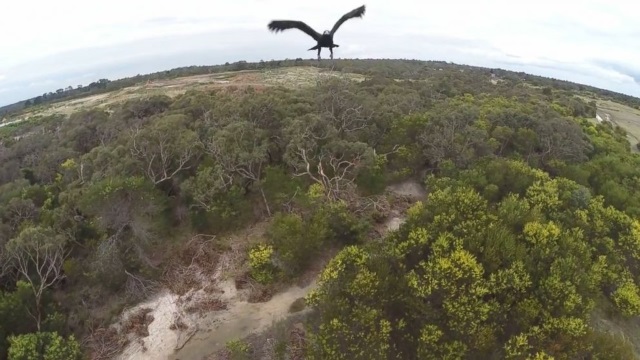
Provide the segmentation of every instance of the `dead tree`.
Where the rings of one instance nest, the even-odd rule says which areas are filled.
[[[138,300],[146,298],[154,291],[159,288],[159,283],[155,281],[146,279],[139,275],[136,275],[131,273],[125,269],[124,271],[127,276],[127,279],[125,285],[125,289],[126,295],[130,298],[134,300]]]
[[[296,166],[294,176],[307,176],[317,183],[324,187],[327,197],[331,200],[336,200],[341,199],[346,200],[352,196],[355,186],[354,182],[360,170],[370,165],[373,160],[373,150],[365,144],[359,143],[349,143],[339,142],[330,146],[324,147],[315,155],[305,148],[298,146],[295,152],[301,162],[301,166]]]

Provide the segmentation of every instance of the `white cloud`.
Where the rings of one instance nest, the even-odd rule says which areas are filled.
[[[92,2],[69,0],[50,2],[25,0],[3,3],[3,20],[0,24],[0,74],[7,74],[2,86],[14,88],[0,96],[0,105],[82,81],[86,83],[104,77],[127,76],[179,66],[209,64],[229,61],[312,57],[316,54],[306,50],[315,44],[307,35],[295,30],[274,34],[267,31],[266,26],[271,19],[300,19],[319,31],[330,28],[343,13],[365,3],[368,9],[363,19],[355,19],[344,24],[334,39],[342,46],[334,51],[336,57],[409,58],[443,60],[474,65],[502,67],[549,76],[561,75],[564,79],[582,82],[640,96],[640,47],[636,46],[640,33],[635,16],[640,10],[640,2],[597,0],[570,1],[540,0],[535,2],[451,0],[432,5],[418,0],[396,2],[373,0],[302,2],[291,0],[235,0],[230,2],[191,0],[99,0]],[[27,84],[49,80],[56,84],[25,88]]]

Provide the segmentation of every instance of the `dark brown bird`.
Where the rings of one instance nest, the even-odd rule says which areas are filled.
[[[330,58],[333,59],[333,47],[339,47],[339,45],[333,42],[333,36],[342,24],[349,19],[363,16],[365,12],[365,4],[345,14],[338,20],[330,31],[325,31],[321,35],[304,22],[292,20],[277,20],[271,21],[268,25],[269,30],[276,32],[294,28],[301,30],[317,41],[317,45],[307,50],[318,50],[318,60],[321,60],[320,52],[321,54],[321,48],[325,47],[330,49]]]

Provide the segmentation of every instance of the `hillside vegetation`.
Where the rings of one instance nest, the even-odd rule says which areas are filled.
[[[86,85],[69,86],[45,93],[30,99],[0,107],[0,118],[10,118],[40,108],[44,105],[85,98],[91,95],[102,95],[128,88],[134,88],[153,82],[165,83],[174,80],[206,75],[215,79],[225,79],[230,73],[251,72],[295,67],[328,69],[367,76],[377,74],[402,79],[415,79],[433,76],[433,70],[460,70],[491,72],[500,77],[512,81],[526,81],[529,85],[550,87],[562,90],[590,93],[604,99],[612,100],[640,110],[640,99],[627,95],[590,86],[557,79],[499,69],[490,69],[439,61],[395,60],[342,59],[318,63],[315,59],[307,60],[299,58],[294,60],[275,60],[250,63],[243,61],[210,66],[190,66],[114,80],[102,79]]]
[[[261,358],[318,359],[633,359],[640,348],[637,332],[640,301],[640,155],[632,152],[627,131],[614,122],[595,120],[604,103],[634,109],[640,100],[583,86],[507,72],[442,63],[393,60],[335,61],[334,69],[280,68],[223,76],[229,83],[214,82],[220,77],[189,73],[191,80],[177,79],[149,94],[150,83],[132,83],[104,95],[105,103],[87,102],[64,113],[39,102],[39,108],[17,110],[10,116],[29,119],[0,129],[0,359],[108,359],[121,352],[131,340],[149,335],[147,326],[155,320],[144,309],[113,327],[122,311],[163,289],[177,295],[200,293],[191,310],[198,313],[225,312],[230,306],[214,278],[231,277],[236,289],[250,289],[250,303],[266,302],[287,286],[317,278],[317,286],[294,306],[309,310],[266,350],[255,338],[231,340],[219,358]],[[421,182],[428,197],[408,207],[406,202],[385,189],[408,178]],[[391,215],[406,210],[407,221],[388,235],[379,229]],[[172,330],[188,326],[178,318],[170,325]]]

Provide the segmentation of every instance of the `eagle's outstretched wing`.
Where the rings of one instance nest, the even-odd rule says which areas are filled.
[[[321,35],[305,23],[301,21],[285,20],[273,20],[268,25],[269,30],[276,32],[294,28],[298,29],[304,32],[313,38],[318,41]]]
[[[349,19],[363,16],[365,12],[365,5],[363,5],[347,13],[340,18],[335,24],[330,32],[331,35],[333,36],[338,29],[343,23]]]

